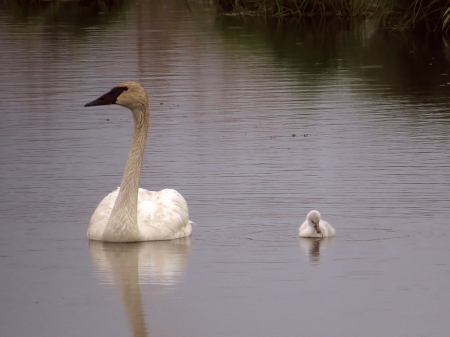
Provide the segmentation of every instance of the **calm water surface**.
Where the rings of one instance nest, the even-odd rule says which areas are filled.
[[[333,22],[317,25],[272,22],[261,18],[217,16],[215,9],[199,2],[143,1],[119,3],[111,8],[79,8],[73,4],[28,8],[0,4],[0,188],[0,333],[1,337],[38,336],[396,336],[448,336],[450,329],[450,226],[450,111],[450,48],[447,41],[437,38],[424,39],[376,33],[370,22],[358,24]],[[142,82],[151,99],[151,124],[140,185],[148,189],[174,188],[181,192],[189,203],[191,219],[197,223],[192,239],[134,244],[105,244],[86,240],[89,218],[100,200],[120,183],[132,135],[132,121],[129,111],[117,106],[87,109],[82,106],[127,79]],[[338,230],[336,238],[321,241],[298,238],[298,228],[309,210],[315,208]]]

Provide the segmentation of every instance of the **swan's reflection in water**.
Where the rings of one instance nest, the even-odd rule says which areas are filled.
[[[191,237],[168,241],[129,243],[108,243],[96,241],[89,241],[90,252],[96,268],[96,274],[102,284],[114,284],[122,293],[126,312],[134,337],[147,337],[147,330],[144,315],[140,286],[146,284],[154,284],[162,286],[166,290],[172,288],[182,280],[188,261],[191,241]]]
[[[320,257],[321,253],[332,245],[334,237],[329,238],[299,238],[300,245],[305,252],[308,256],[311,264],[318,264],[320,261]]]

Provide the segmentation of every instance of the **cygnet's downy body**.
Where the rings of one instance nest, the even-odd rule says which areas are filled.
[[[333,227],[327,222],[323,220],[321,220],[321,216],[319,212],[315,210],[311,210],[307,215],[306,219],[299,229],[299,237],[331,237],[335,235],[335,231]]]

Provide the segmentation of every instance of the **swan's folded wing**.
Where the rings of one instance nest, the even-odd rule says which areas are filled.
[[[327,222],[323,220],[320,221],[320,226],[321,230],[323,228],[324,233],[325,232],[324,236],[330,237],[335,236],[335,229]]]
[[[189,222],[188,207],[186,201],[177,191],[170,189],[165,189],[158,192],[147,191],[143,189],[139,189],[138,208],[138,225],[143,235],[154,240],[164,240],[187,236],[191,234],[191,226]]]
[[[116,190],[108,194],[99,204],[91,217],[87,235],[89,239],[97,240],[101,240],[108,221],[111,214],[112,209],[119,192],[119,187]]]

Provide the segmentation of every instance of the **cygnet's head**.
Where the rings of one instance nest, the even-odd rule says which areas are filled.
[[[85,107],[104,105],[117,104],[132,110],[136,108],[140,108],[148,106],[148,96],[144,88],[140,84],[136,82],[129,81],[120,84],[112,89],[108,92],[95,100],[91,102],[86,104]]]
[[[307,220],[310,225],[313,226],[317,233],[320,234],[321,232],[319,228],[319,223],[321,219],[321,216],[319,212],[315,210],[311,210],[307,215]]]

